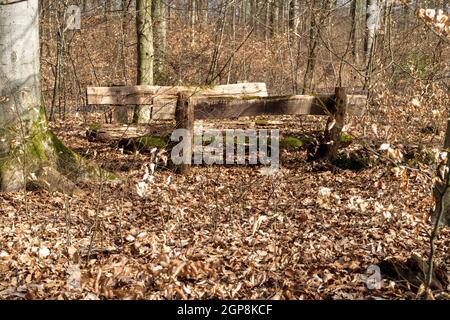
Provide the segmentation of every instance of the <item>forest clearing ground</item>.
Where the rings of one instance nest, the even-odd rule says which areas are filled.
[[[4,194],[0,197],[0,298],[120,298],[171,299],[175,298],[306,299],[414,298],[416,289],[386,280],[380,290],[369,290],[366,286],[367,268],[391,257],[406,259],[414,252],[426,257],[430,227],[426,220],[433,203],[431,194],[432,182],[415,170],[398,175],[390,163],[380,163],[361,171],[339,170],[334,173],[318,169],[306,160],[306,151],[282,152],[282,163],[287,163],[275,177],[262,176],[257,167],[245,166],[195,167],[188,176],[173,175],[167,170],[158,171],[145,199],[136,194],[136,186],[145,172],[140,167],[150,159],[146,154],[126,154],[100,143],[89,143],[84,135],[85,125],[75,124],[69,129],[66,123],[65,131],[57,134],[68,146],[83,152],[106,168],[113,169],[122,178],[120,183],[83,183],[82,192],[73,196],[42,191],[24,193]],[[448,274],[450,263],[450,234],[447,229],[438,242],[437,262]],[[72,265],[81,270],[80,288],[69,288],[67,280],[73,269]],[[322,130],[323,125],[306,121],[292,133]],[[174,180],[167,184],[170,175]]]

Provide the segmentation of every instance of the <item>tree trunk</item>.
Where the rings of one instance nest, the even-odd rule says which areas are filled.
[[[264,28],[265,44],[265,45],[267,49],[269,39],[271,35],[273,26],[271,24],[271,16],[272,2],[273,1],[269,0],[266,2],[265,19],[265,30]]]
[[[367,32],[366,30],[365,49],[365,54],[366,76],[364,85],[364,89],[366,89],[370,86],[372,71],[373,62],[373,58],[375,51],[376,31],[378,28],[379,11],[378,10],[377,0],[367,0],[366,19],[366,24]]]
[[[203,0],[203,7],[202,5],[203,11],[203,27],[206,29],[208,25],[208,20],[209,14],[208,10],[209,10],[208,0]]]
[[[153,38],[152,15],[152,0],[136,0],[136,9],[137,13],[136,18],[136,26],[138,42],[138,66],[137,85],[153,85],[154,81],[153,74],[154,76],[154,53]],[[134,119],[133,119],[135,123],[148,123],[150,120],[152,111],[150,105],[140,105],[135,108]]]
[[[271,2],[272,6],[271,13],[271,22],[270,20],[271,28],[271,36],[278,34],[279,28],[279,11],[278,6],[280,5],[277,1],[273,0]]]
[[[165,85],[165,76],[163,70],[163,64],[164,62],[167,44],[167,26],[166,13],[167,9],[165,1],[161,0],[153,0],[153,17],[155,29],[154,32],[155,58],[155,65],[154,80],[157,85]]]
[[[44,108],[42,104],[40,90],[39,24],[38,0],[19,1],[7,4],[0,0],[0,138],[0,191],[13,191],[22,189],[30,184],[55,189],[67,191],[74,191],[75,185],[67,178],[72,178],[89,175],[94,172],[92,167],[83,167],[84,163],[80,156],[63,145],[52,133],[48,127]]]
[[[341,139],[342,129],[344,128],[346,112],[347,110],[348,97],[346,93],[346,89],[342,87],[336,87],[335,92],[334,101],[325,131],[323,144],[320,145],[315,158],[327,160],[328,162],[333,163],[337,158],[339,149],[342,143]]]
[[[294,35],[292,35],[295,40],[298,37],[295,35],[298,31],[298,28],[300,23],[299,8],[299,0],[291,0],[289,4],[289,26],[290,32]]]
[[[304,76],[304,81],[302,94],[308,94],[311,92],[316,62],[317,55],[318,33],[319,11],[318,0],[312,0],[310,12],[310,29],[309,33],[308,54],[307,64]]]
[[[365,43],[366,63],[370,60],[372,51],[374,45],[376,30],[376,26],[374,25],[376,17],[378,7],[377,4],[377,0],[367,0],[366,21],[367,34],[366,36]]]
[[[197,5],[196,0],[191,0],[190,20],[191,30],[191,45],[195,45],[195,37],[196,29],[197,11]]]
[[[356,63],[359,64],[360,60],[360,45],[362,37],[361,35],[363,24],[363,0],[353,0],[351,7],[352,26],[351,41],[351,46],[352,54],[354,58]]]

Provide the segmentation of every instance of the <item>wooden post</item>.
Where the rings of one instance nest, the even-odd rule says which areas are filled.
[[[115,105],[112,108],[112,117],[114,122],[120,124],[127,124],[129,123],[128,108],[127,106]]]
[[[333,162],[337,157],[338,151],[341,144],[341,138],[342,130],[344,126],[348,99],[347,96],[346,89],[341,87],[336,87],[335,92],[334,103],[330,111],[330,114],[325,131],[323,144],[320,146],[315,158],[320,158],[328,160],[329,162]]]
[[[191,154],[192,152],[192,143],[194,136],[194,106],[191,97],[193,92],[179,92],[178,97],[175,115],[176,125],[176,129],[184,129],[188,130],[189,134],[189,138],[191,146]],[[183,174],[189,173],[191,167],[191,163],[183,163],[177,167],[176,172]],[[190,160],[192,160],[192,154]]]

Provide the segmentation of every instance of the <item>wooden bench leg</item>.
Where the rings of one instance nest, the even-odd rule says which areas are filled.
[[[191,154],[190,159],[192,162],[192,144],[194,136],[194,106],[193,102],[191,98],[192,93],[188,92],[180,92],[178,96],[175,115],[176,125],[176,129],[186,129],[189,133],[189,138],[191,146]],[[190,172],[191,167],[191,163],[183,163],[175,167],[177,173],[186,174]],[[183,151],[186,152],[186,150]]]
[[[128,114],[128,110],[127,106],[117,105],[116,105],[112,107],[112,113],[113,121],[118,124],[127,124],[129,123]]]

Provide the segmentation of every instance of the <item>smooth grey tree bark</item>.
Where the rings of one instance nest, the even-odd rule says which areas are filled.
[[[66,177],[75,178],[81,171],[84,161],[74,152],[63,145],[52,133],[48,127],[44,108],[41,99],[40,86],[39,19],[38,0],[18,1],[13,2],[0,0],[0,191],[15,191],[23,188],[31,183],[44,187],[60,189],[74,189],[74,185]],[[82,175],[87,174],[93,170],[86,170]]]
[[[373,64],[373,58],[375,53],[376,45],[376,36],[380,21],[380,13],[377,0],[367,0],[366,4],[366,26],[365,51],[365,64],[366,66],[364,86],[363,88],[366,89],[370,86],[372,74]]]
[[[367,0],[366,19],[366,27],[367,29],[365,45],[366,63],[368,63],[371,58],[372,52],[374,48],[375,39],[376,35],[377,25],[379,17],[378,7],[377,0]]]

